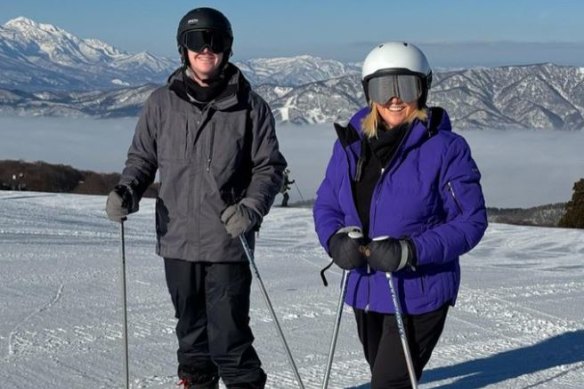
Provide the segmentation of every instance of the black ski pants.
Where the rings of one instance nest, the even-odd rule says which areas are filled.
[[[287,207],[288,205],[289,200],[290,196],[289,196],[288,192],[285,192],[281,195],[283,196],[281,204],[282,207]]]
[[[372,373],[371,389],[407,389],[412,388],[395,316],[391,314],[383,314],[375,312],[369,312],[359,309],[354,309],[359,337]],[[411,355],[418,381],[422,374],[423,369],[429,360],[443,330],[449,305],[447,304],[437,310],[429,313],[418,315],[402,315]]]
[[[254,339],[249,323],[250,290],[252,277],[248,263],[197,263],[177,259],[165,258],[165,271],[167,284],[175,310],[177,320],[176,331],[179,347],[177,352],[179,365],[178,373],[180,378],[187,378],[194,383],[203,383],[220,376],[227,388],[255,389],[264,387],[266,378],[258,356],[252,345]]]

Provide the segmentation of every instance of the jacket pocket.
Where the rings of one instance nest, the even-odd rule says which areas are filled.
[[[452,199],[455,206],[459,214],[463,214],[464,210],[455,190],[454,186],[452,182],[453,181],[448,181],[447,184],[447,188],[450,198]]]
[[[217,126],[213,126],[205,130],[203,141],[197,148],[196,152],[201,152],[205,171],[210,174],[218,190],[224,191],[227,187],[230,191],[232,187],[239,188],[248,186],[252,168],[252,164],[249,155],[249,151],[244,149],[244,139],[237,137],[237,133],[224,135],[226,134],[217,133]]]
[[[424,274],[413,273],[409,273],[408,275],[403,277],[404,289],[405,294],[406,298],[417,299],[426,296],[427,288]]]
[[[158,154],[160,159],[169,160],[184,160],[188,158],[191,148],[189,140],[191,137],[189,125],[187,117],[174,111],[173,113],[168,115],[162,128],[159,133],[157,141],[158,145]]]

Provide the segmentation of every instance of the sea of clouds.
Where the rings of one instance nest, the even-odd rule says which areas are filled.
[[[467,130],[458,132],[469,142],[474,157],[483,175],[482,183],[488,207],[527,207],[567,201],[571,198],[573,183],[584,176],[584,131],[569,132],[541,130]],[[14,118],[2,117],[0,121],[0,159],[17,159],[67,164],[79,169],[103,172],[121,172],[133,134],[137,118],[112,119]],[[306,126],[278,125],[277,131],[282,151],[288,161],[292,177],[296,182],[291,191],[291,202],[312,199],[322,179],[336,136],[332,124]]]

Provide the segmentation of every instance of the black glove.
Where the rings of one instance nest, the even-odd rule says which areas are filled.
[[[363,266],[367,264],[366,260],[363,254],[364,247],[363,240],[363,235],[359,227],[345,227],[333,234],[329,240],[329,252],[334,262],[341,268],[346,270],[350,270],[354,268]]]
[[[224,224],[227,232],[232,238],[234,238],[253,229],[260,221],[260,215],[250,208],[240,202],[240,203],[229,206],[221,213],[221,220]]]
[[[385,236],[383,237],[375,238],[370,242],[365,251],[368,264],[375,270],[385,272],[393,272],[403,269],[406,265],[415,266],[416,262],[416,256],[414,246],[412,242],[408,240],[398,240]]]
[[[109,219],[116,222],[120,222],[125,219],[126,216],[131,213],[137,212],[139,208],[138,203],[134,201],[132,192],[130,188],[124,185],[118,185],[109,193],[106,203],[106,212]]]

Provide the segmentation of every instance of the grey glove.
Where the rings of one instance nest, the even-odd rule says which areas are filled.
[[[228,207],[221,213],[221,220],[224,224],[227,232],[232,238],[235,238],[242,234],[247,232],[254,228],[260,222],[260,217],[258,213],[244,205],[240,203]]]
[[[106,212],[109,219],[116,222],[120,222],[125,219],[128,214],[138,211],[138,204],[134,202],[133,195],[131,189],[124,185],[118,185],[109,193],[106,203]]]

